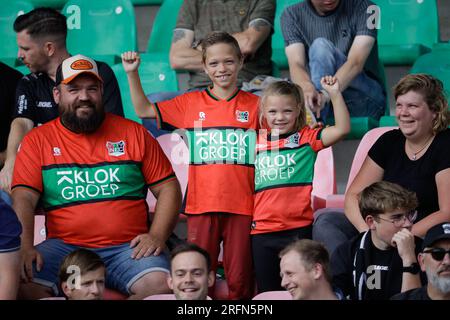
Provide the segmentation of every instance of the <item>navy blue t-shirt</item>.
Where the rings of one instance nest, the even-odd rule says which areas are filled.
[[[22,232],[22,227],[13,209],[0,198],[0,253],[18,251],[20,248],[21,243],[20,236]]]

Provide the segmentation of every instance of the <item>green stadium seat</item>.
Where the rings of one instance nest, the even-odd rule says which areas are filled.
[[[406,65],[411,64],[421,55],[430,51],[434,43],[439,42],[439,25],[437,4],[435,0],[373,0],[381,8],[380,23],[380,28],[378,32],[379,53],[381,61],[386,65]]]
[[[433,46],[432,50],[433,52],[437,51],[446,50],[448,52],[450,52],[450,41],[448,42],[443,42],[435,43]]]
[[[67,43],[69,53],[76,54],[80,53],[112,65],[121,62],[120,54],[125,51],[137,51],[137,30],[133,4],[128,0],[68,0],[62,11],[67,17],[68,32]]]
[[[385,127],[398,126],[398,124],[395,116],[394,116],[387,115],[380,118],[379,127]]]
[[[430,74],[435,77],[439,79],[443,82],[444,88],[446,92],[447,98],[450,99],[450,46],[446,47],[442,46],[437,48],[430,53],[424,55],[418,58],[413,65],[409,73],[425,73]]]
[[[138,6],[155,5],[160,5],[165,1],[163,0],[131,0],[134,6]]]
[[[68,0],[28,0],[36,7],[49,7],[57,9],[59,9],[63,8],[63,7],[67,1]]]
[[[18,53],[18,49],[16,39],[16,34],[13,28],[14,21],[18,16],[27,12],[31,11],[34,7],[29,1],[16,1],[0,2],[0,26],[1,44],[0,60],[9,65],[13,67],[19,64],[16,58]]]
[[[170,66],[162,54],[141,54],[141,62],[139,70],[140,79],[145,92],[178,91],[178,83],[175,71],[170,68]],[[141,121],[135,113],[131,100],[129,86],[127,76],[121,64],[117,64],[112,67],[118,81],[121,93],[125,116],[127,118],[135,121],[141,124]]]
[[[176,25],[179,10],[184,0],[164,0],[162,4],[159,9],[154,21],[147,49],[147,53],[154,53],[156,52],[165,54],[165,58],[168,62],[169,58],[169,53],[171,45],[173,31]]]
[[[276,8],[274,24],[274,32],[272,35],[272,61],[274,61],[280,69],[288,69],[288,62],[285,53],[284,39],[282,33],[280,21],[282,13],[287,6],[293,5],[303,1],[295,0],[276,0]]]
[[[347,140],[356,139],[360,139],[370,130],[379,126],[379,121],[374,119],[370,117],[351,117],[350,119],[351,129],[350,133],[344,138]],[[334,118],[329,118],[331,119],[327,120],[327,125],[333,125],[334,123]]]

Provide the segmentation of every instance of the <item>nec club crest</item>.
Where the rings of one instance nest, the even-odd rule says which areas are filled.
[[[112,156],[121,156],[125,154],[125,143],[124,141],[114,142],[109,142],[109,140],[106,144],[106,147],[108,151],[108,154]]]
[[[290,148],[294,148],[299,146],[300,138],[300,136],[298,132],[294,134],[285,139],[284,144],[285,142],[284,146]]]
[[[242,111],[236,110],[235,115],[236,113],[236,120],[240,122],[248,122],[249,120],[249,112],[247,111]]]

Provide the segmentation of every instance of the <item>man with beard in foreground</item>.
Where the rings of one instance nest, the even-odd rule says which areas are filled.
[[[12,120],[7,138],[7,145],[5,163],[0,172],[0,187],[6,194],[10,194],[12,177],[18,146],[24,137],[30,130],[56,118],[59,114],[57,104],[54,100],[52,91],[55,84],[56,69],[65,59],[71,56],[66,47],[67,29],[66,17],[57,10],[50,8],[37,8],[16,18],[13,28],[17,34],[18,57],[27,67],[31,73],[23,77],[17,84],[14,109],[12,115]],[[103,80],[103,93],[102,97],[106,111],[124,117],[122,102],[117,80],[111,68],[103,62],[97,62],[98,71]]]
[[[55,101],[59,106],[60,117],[32,130],[24,139],[19,150],[14,170],[12,196],[15,210],[23,226],[22,249],[22,282],[19,293],[20,298],[33,299],[62,294],[57,287],[59,266],[65,255],[78,248],[87,248],[97,253],[106,263],[106,286],[118,290],[134,299],[141,299],[149,295],[170,292],[166,282],[169,266],[165,244],[176,223],[181,200],[180,187],[170,164],[155,139],[139,124],[105,112],[102,102],[103,81],[99,74],[95,61],[80,54],[64,60],[56,72],[56,86],[53,91]],[[33,213],[39,199],[47,215],[47,240],[35,247],[33,243]],[[150,227],[147,213],[146,196],[148,187],[157,199],[155,214]]]
[[[396,295],[391,298],[393,300],[450,300],[450,223],[447,222],[436,225],[429,229],[424,239],[423,246],[424,250],[418,255],[418,260],[422,271],[426,272],[428,284],[420,288],[410,290]]]

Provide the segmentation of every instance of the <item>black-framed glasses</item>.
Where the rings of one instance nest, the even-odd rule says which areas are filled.
[[[450,249],[446,250],[443,248],[434,248],[432,249],[425,250],[422,252],[426,253],[430,253],[433,259],[437,261],[442,261],[447,253],[448,254],[450,255]]]
[[[412,224],[417,218],[418,214],[417,210],[414,210],[407,213],[401,213],[391,216],[391,219],[388,219],[382,218],[379,214],[378,219],[386,221],[391,223],[396,227],[402,227],[406,221],[407,218]]]

